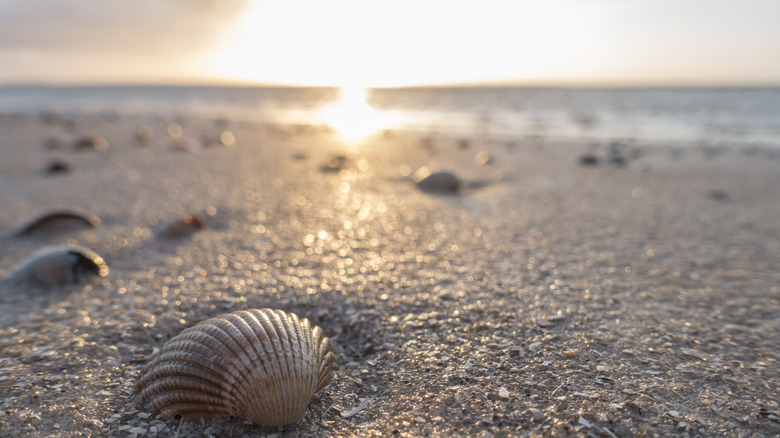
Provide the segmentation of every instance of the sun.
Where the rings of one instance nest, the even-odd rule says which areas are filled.
[[[232,22],[203,54],[199,61],[204,73],[230,81],[278,85],[339,87],[343,84],[351,87],[369,84],[364,69],[364,60],[357,56],[352,43],[354,39],[347,33],[333,30],[333,21],[353,23],[351,16],[341,16],[342,11],[328,2],[276,1],[252,2],[238,19]],[[301,13],[301,8],[305,5],[306,13]]]
[[[336,130],[344,140],[355,142],[363,139],[391,125],[393,120],[390,115],[378,111],[368,104],[368,90],[358,87],[341,87],[339,100],[332,105],[324,108],[320,111],[320,118],[322,122]]]

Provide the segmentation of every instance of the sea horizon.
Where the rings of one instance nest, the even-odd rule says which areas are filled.
[[[347,117],[360,117],[355,111],[371,112],[375,119],[382,119],[376,130],[403,130],[522,139],[576,139],[588,141],[625,141],[649,144],[780,148],[780,86],[544,86],[481,84],[367,88],[362,99]],[[51,113],[95,115],[109,113],[131,117],[171,117],[220,118],[246,122],[297,125],[327,125],[323,112],[340,104],[341,87],[280,85],[194,84],[45,84],[2,84],[0,88],[0,115]]]

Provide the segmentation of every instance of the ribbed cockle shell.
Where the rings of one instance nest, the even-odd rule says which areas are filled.
[[[338,365],[330,342],[319,327],[312,327],[308,319],[300,319],[297,315],[279,310],[263,309],[252,309],[223,315],[206,320],[182,332],[166,343],[155,357],[143,369],[135,387],[149,408],[166,416],[179,415],[188,420],[211,417],[232,416],[249,419],[259,425],[279,426],[293,422],[302,417],[308,404],[317,393],[329,384]]]

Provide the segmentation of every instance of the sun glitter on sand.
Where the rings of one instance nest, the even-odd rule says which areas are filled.
[[[673,435],[723,436],[742,432],[770,436],[780,432],[778,399],[778,284],[780,193],[776,151],[726,151],[714,157],[692,148],[681,153],[638,145],[626,167],[578,165],[586,145],[552,143],[540,139],[511,141],[387,132],[348,146],[332,134],[313,128],[178,121],[194,147],[177,151],[165,134],[168,120],[76,118],[70,127],[23,118],[0,120],[0,197],[5,208],[0,224],[4,231],[48,208],[77,208],[100,216],[102,226],[59,236],[4,237],[0,273],[42,246],[72,242],[100,252],[112,270],[108,277],[60,290],[31,294],[4,293],[0,302],[0,428],[10,435],[213,435],[232,436],[270,432],[234,418],[181,423],[144,410],[132,389],[136,374],[153,351],[184,328],[225,311],[269,307],[295,312],[322,327],[336,344],[342,366],[333,385],[313,402],[303,419],[282,432],[312,436],[532,434]],[[464,190],[455,196],[419,192],[408,176],[423,166],[454,171],[465,181]],[[207,227],[188,238],[173,241],[155,238],[156,226],[184,212],[203,214]],[[48,137],[62,138],[65,145],[80,132],[98,133],[111,144],[106,151],[47,150],[40,146]],[[41,170],[50,157],[72,161],[75,170],[65,175],[44,176]],[[201,146],[227,128],[234,136],[233,146]],[[156,133],[149,143],[139,146],[134,134],[141,123]],[[478,165],[474,157],[483,150],[494,159]],[[336,168],[324,166],[335,156],[341,157]]]

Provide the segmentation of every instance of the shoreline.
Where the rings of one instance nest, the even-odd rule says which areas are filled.
[[[633,142],[643,146],[661,144],[676,146],[780,149],[780,138],[777,102],[780,88],[630,89],[617,88],[595,89],[571,89],[507,88],[500,92],[490,88],[339,89],[335,88],[223,88],[159,86],[155,87],[101,87],[53,90],[32,87],[14,92],[0,88],[0,119],[13,116],[38,117],[50,123],[64,117],[135,120],[139,123],[154,123],[187,118],[200,118],[202,123],[209,123],[209,119],[220,119],[235,122],[317,125],[332,125],[331,117],[372,125],[379,123],[385,128],[460,135],[469,138],[481,135],[498,136],[523,141],[541,138],[572,141],[613,142]]]

